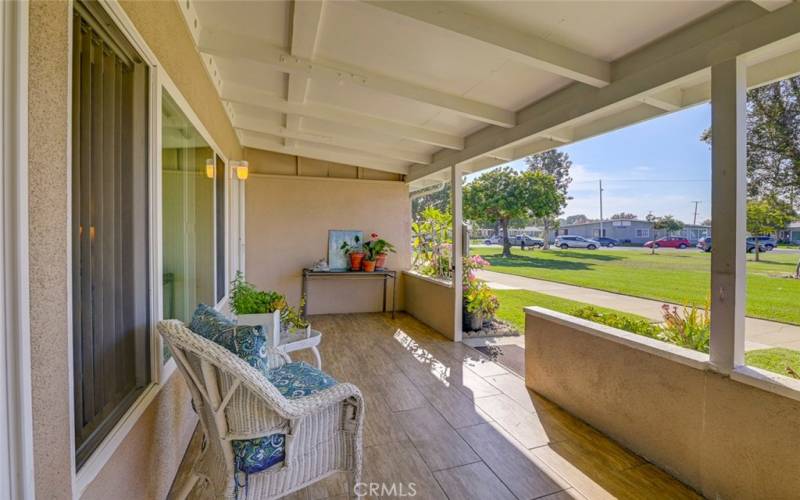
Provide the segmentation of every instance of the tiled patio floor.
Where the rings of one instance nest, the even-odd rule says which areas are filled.
[[[522,379],[466,345],[453,343],[407,315],[399,314],[396,320],[381,314],[315,316],[311,321],[324,335],[322,346],[323,368],[342,381],[353,382],[361,388],[366,400],[364,483],[395,485],[395,493],[410,493],[411,483],[418,499],[496,499],[637,498],[698,498],[697,494],[655,466],[634,455],[548,401],[527,390]],[[347,498],[346,478],[334,476],[287,497],[296,500]],[[302,352],[292,358],[306,359]]]

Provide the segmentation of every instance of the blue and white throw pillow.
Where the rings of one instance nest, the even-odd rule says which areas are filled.
[[[267,338],[261,326],[239,326],[214,308],[201,303],[195,311],[189,328],[194,332],[224,347],[267,376],[269,370],[268,359],[266,355],[268,343]]]

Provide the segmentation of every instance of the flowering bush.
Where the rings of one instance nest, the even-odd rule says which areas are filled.
[[[452,243],[451,233],[452,215],[448,212],[443,212],[431,206],[422,211],[418,220],[412,223],[413,243],[413,258],[412,267],[422,274],[442,279],[451,279],[452,275],[451,269]]]
[[[499,307],[499,300],[489,287],[485,282],[477,278],[475,271],[482,269],[491,264],[479,255],[473,255],[463,259],[462,266],[464,282],[463,285],[464,306],[467,312],[473,314],[478,314],[484,317],[492,317]]]
[[[705,309],[692,306],[685,306],[680,309],[676,306],[671,306],[663,303],[662,310],[664,321],[658,334],[658,339],[705,353],[709,353],[710,329],[710,317],[708,304]]]

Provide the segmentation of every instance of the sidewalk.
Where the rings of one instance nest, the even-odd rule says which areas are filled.
[[[627,296],[593,289],[489,271],[482,270],[477,273],[479,278],[487,281],[490,287],[498,289],[520,289],[533,291],[639,315],[657,321],[662,320],[661,307],[664,302]],[[753,318],[746,318],[745,335],[746,339],[745,350],[751,350],[772,347],[783,347],[800,351],[800,326]],[[524,340],[520,337],[512,338],[497,343],[512,343],[524,346]]]

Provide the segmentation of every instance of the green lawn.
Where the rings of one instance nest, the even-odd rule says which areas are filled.
[[[710,289],[710,254],[690,249],[681,251],[662,249],[655,256],[641,249],[589,250],[526,250],[513,249],[511,258],[502,258],[500,248],[473,248],[472,252],[484,256],[492,265],[488,270],[547,280],[680,304],[705,305]],[[747,274],[747,313],[750,316],[800,325],[800,281],[784,277],[793,273],[798,258],[797,254],[774,253],[761,254],[761,262],[753,262],[753,256],[748,255]]]
[[[513,325],[518,331],[523,332],[525,318],[523,307],[530,306],[539,306],[564,313],[570,314],[577,309],[588,304],[526,290],[495,290],[501,305],[495,317]],[[789,367],[795,373],[800,374],[800,352],[783,348],[769,348],[747,352],[745,356],[746,364],[786,376],[795,376],[786,368]],[[599,307],[594,308],[599,311],[605,313],[612,313],[620,316],[648,321],[646,318],[636,315]]]
[[[524,331],[525,316],[523,308],[530,306],[539,306],[563,313],[570,314],[577,309],[589,305],[585,303],[561,298],[541,293],[525,290],[494,290],[500,301],[500,308],[496,314],[497,318],[511,324],[520,332]],[[621,316],[648,321],[648,319],[640,316],[604,308],[593,306],[597,310],[604,313],[613,313]]]

